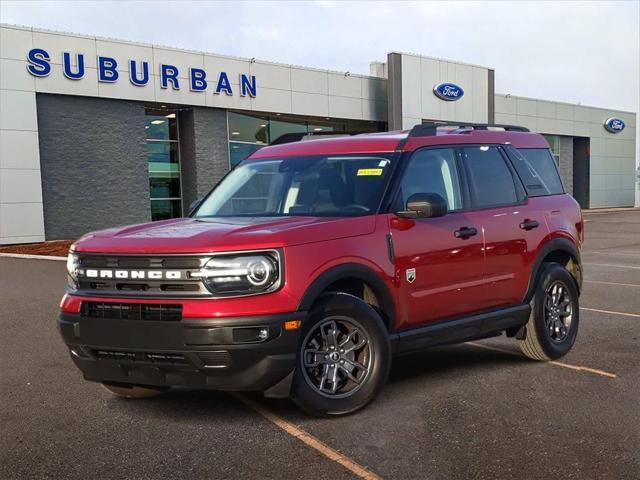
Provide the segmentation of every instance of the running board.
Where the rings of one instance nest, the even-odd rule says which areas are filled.
[[[430,347],[447,344],[458,343],[499,334],[505,330],[525,325],[530,317],[530,304],[521,304],[466,317],[443,321],[425,326],[398,332],[393,340],[395,354],[403,354],[418,351]]]

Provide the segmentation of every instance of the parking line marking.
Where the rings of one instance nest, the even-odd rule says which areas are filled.
[[[640,257],[640,254],[631,253],[625,252],[613,252],[593,251],[584,251],[583,254],[586,255],[591,254],[604,255],[621,256],[625,256]]]
[[[589,283],[604,284],[620,286],[635,287],[640,287],[640,284],[616,283],[618,282],[597,281],[595,280],[584,280],[584,283]]]
[[[594,374],[610,378],[618,378],[616,374],[593,368],[569,364],[563,362],[555,361],[549,361],[545,362],[557,366],[577,371],[580,371]],[[510,350],[492,346],[487,345],[475,342],[466,342],[466,344],[481,348],[500,352],[522,357],[519,353]]]
[[[580,310],[593,311],[593,312],[604,313],[609,314],[626,316],[640,318],[640,314],[631,313],[625,312],[620,312],[604,310],[585,307],[580,307]]]
[[[26,254],[8,253],[0,252],[0,257],[9,258],[16,258],[27,259],[42,260],[67,261],[67,257],[53,256],[38,255]]]
[[[244,395],[239,393],[231,393],[234,397],[284,431],[331,460],[341,465],[358,477],[367,480],[382,480],[382,478],[343,454],[340,453],[313,436],[278,415],[267,408],[253,401]]]
[[[616,265],[618,264],[607,264],[595,263],[583,262],[584,265],[598,266],[611,267],[627,269],[640,269],[640,266]]]

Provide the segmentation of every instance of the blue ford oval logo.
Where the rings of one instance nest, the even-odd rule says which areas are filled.
[[[446,101],[455,101],[460,99],[464,94],[464,90],[459,86],[452,83],[441,83],[434,86],[433,90],[435,95],[442,99]]]
[[[606,130],[612,133],[619,133],[623,131],[626,126],[625,122],[620,119],[615,117],[611,117],[605,121],[604,126]]]

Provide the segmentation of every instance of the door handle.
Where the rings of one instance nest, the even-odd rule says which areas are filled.
[[[524,230],[531,230],[536,228],[539,226],[539,222],[535,220],[526,219],[526,220],[519,224],[519,227]]]
[[[455,237],[464,239],[468,238],[477,234],[477,229],[473,227],[461,227],[460,229],[455,231],[454,234]]]

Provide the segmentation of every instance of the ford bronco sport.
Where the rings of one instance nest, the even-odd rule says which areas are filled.
[[[100,382],[118,396],[135,397],[155,395],[171,387],[261,391],[269,397],[291,397],[303,410],[322,415],[351,413],[369,403],[384,386],[393,357],[431,347],[506,334],[518,342],[526,356],[538,360],[556,359],[568,353],[576,339],[579,320],[578,300],[582,278],[579,248],[584,237],[580,206],[565,191],[545,138],[518,126],[422,124],[408,131],[314,139],[285,139],[257,151],[231,171],[186,218],[105,230],[85,235],[72,246],[68,259],[69,288],[61,303],[60,332],[85,380]]]

